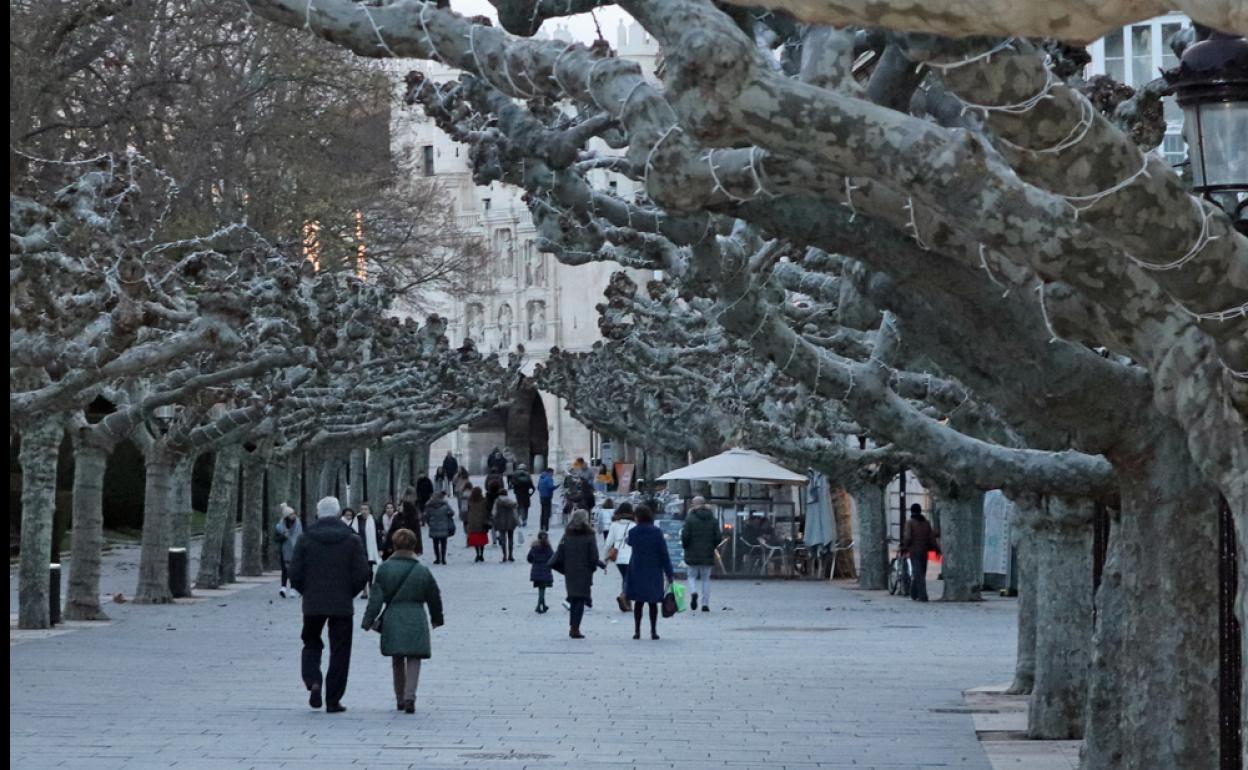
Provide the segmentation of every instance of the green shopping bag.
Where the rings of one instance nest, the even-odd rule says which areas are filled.
[[[683,612],[688,609],[687,592],[687,587],[683,584],[675,581],[671,586],[671,591],[676,601],[677,612]]]

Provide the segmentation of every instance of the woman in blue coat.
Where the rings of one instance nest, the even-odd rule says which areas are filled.
[[[631,554],[625,588],[626,597],[633,602],[635,632],[633,638],[640,639],[640,630],[644,603],[649,605],[649,615],[652,640],[658,640],[657,625],[659,606],[666,592],[666,584],[674,580],[674,572],[662,531],[654,525],[654,514],[650,506],[639,505],[634,512],[636,524],[627,534],[627,542],[631,549]]]

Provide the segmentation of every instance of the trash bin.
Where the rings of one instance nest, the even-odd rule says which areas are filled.
[[[189,561],[187,548],[170,548],[168,554],[169,580],[169,587],[171,594],[174,598],[184,598],[192,596],[189,587]]]
[[[62,622],[61,607],[61,565],[58,563],[51,563],[49,574],[50,583],[49,590],[50,612],[50,625],[55,625]]]

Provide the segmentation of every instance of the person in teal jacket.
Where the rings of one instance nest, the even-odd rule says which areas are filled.
[[[415,697],[422,661],[431,657],[431,626],[435,629],[444,624],[443,608],[439,588],[431,572],[417,560],[415,553],[416,537],[409,529],[399,529],[391,537],[396,551],[378,568],[362,624],[363,629],[371,629],[380,615],[382,622],[380,648],[381,654],[392,658],[392,669],[397,708],[410,714],[415,712]]]

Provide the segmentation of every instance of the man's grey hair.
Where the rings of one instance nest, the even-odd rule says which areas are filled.
[[[694,496],[691,501],[691,508],[700,508],[706,506],[706,499],[702,496]]]
[[[317,502],[317,512],[318,518],[325,518],[338,517],[341,513],[341,505],[339,499],[333,496],[328,496]]]

